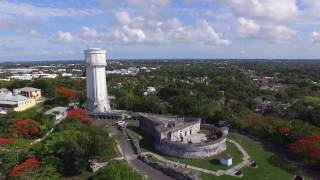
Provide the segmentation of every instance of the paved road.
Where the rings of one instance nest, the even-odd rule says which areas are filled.
[[[125,159],[128,161],[129,165],[148,177],[153,180],[174,180],[174,179],[151,167],[138,159],[137,160],[137,156],[135,153],[132,145],[130,141],[131,140],[128,140],[127,136],[124,135],[120,140],[122,149],[123,150]]]

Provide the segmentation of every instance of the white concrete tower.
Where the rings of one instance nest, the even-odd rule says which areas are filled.
[[[96,112],[98,113],[109,112],[111,111],[107,92],[106,75],[105,67],[107,66],[106,57],[106,51],[98,48],[91,48],[84,51],[85,56],[86,70],[87,78],[86,82],[87,88],[87,107],[90,112]]]

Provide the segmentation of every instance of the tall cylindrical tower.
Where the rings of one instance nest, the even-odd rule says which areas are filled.
[[[86,82],[87,88],[87,107],[90,112],[95,112],[100,113],[107,112],[111,111],[107,92],[106,75],[106,73],[105,68],[107,64],[106,61],[106,51],[98,48],[91,48],[84,51],[85,56],[86,70],[87,78]]]

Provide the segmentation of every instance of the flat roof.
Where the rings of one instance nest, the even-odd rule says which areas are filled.
[[[41,91],[41,89],[30,87],[25,87],[17,90],[21,91],[32,92],[37,91]]]
[[[53,114],[55,112],[59,112],[60,113],[66,111],[67,111],[68,108],[67,107],[57,106],[59,107],[55,107],[45,112],[45,115]]]
[[[24,96],[20,95],[12,95],[12,93],[0,93],[0,101],[4,102],[5,101],[9,101],[18,102],[28,100],[28,98]]]
[[[168,116],[160,115],[152,114],[140,113],[141,116],[146,118],[154,122],[155,123],[161,124],[164,123],[172,121],[180,120],[182,119],[176,116]]]
[[[19,103],[17,102],[11,101],[1,100],[0,99],[0,104],[11,105],[16,105]]]

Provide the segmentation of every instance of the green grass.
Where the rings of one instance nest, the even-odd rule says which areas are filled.
[[[288,162],[278,157],[273,153],[264,149],[263,146],[257,143],[250,139],[235,135],[229,135],[228,139],[229,138],[238,142],[243,146],[251,157],[257,164],[259,168],[251,168],[249,167],[242,169],[244,176],[240,179],[247,180],[291,180],[295,174],[302,175],[300,171]],[[219,164],[216,157],[209,158],[200,160],[194,160],[177,158],[163,155],[162,156],[168,159],[195,166],[215,171],[221,169],[227,169],[229,168]],[[156,152],[153,147],[153,143],[152,138],[144,133],[139,127],[135,126],[128,126],[128,130],[129,129],[138,134],[143,138],[140,141],[140,145],[143,151],[147,151]],[[228,144],[227,152],[233,156],[233,165],[235,165],[241,161],[241,155],[233,144],[229,143]],[[227,180],[238,180],[238,177],[225,176],[217,177],[204,174],[200,177],[204,180],[216,180],[220,179]]]
[[[139,140],[143,138],[139,135],[141,134],[139,134],[134,131],[133,131],[129,128],[128,127],[127,131],[130,137],[134,138],[132,139],[136,139]]]
[[[258,167],[257,169],[253,168],[249,168],[249,167],[242,169],[244,176],[240,179],[246,180],[291,180],[295,174],[302,174],[297,169],[284,160],[279,158],[271,152],[265,150],[261,145],[256,143],[252,140],[235,135],[230,135],[230,138],[240,143],[247,151],[253,160],[257,163]],[[217,177],[204,174],[202,176],[202,180],[215,180],[219,179],[228,180],[236,180],[240,178],[235,177],[225,176]]]
[[[117,180],[144,180],[145,178],[132,168],[130,167],[126,161],[111,161],[108,165],[100,169],[90,178],[88,179],[93,180]]]
[[[306,96],[304,97],[305,101],[313,103],[320,105],[320,97],[318,96]]]
[[[24,111],[20,112],[12,112],[12,114],[16,119],[20,119],[24,118],[29,119],[33,119],[38,113],[39,115],[39,113],[44,111],[44,106],[43,106],[39,104],[40,105],[37,105]]]
[[[185,159],[173,157],[162,155],[166,159],[182,163],[198,167],[214,171],[221,170],[225,170],[231,168],[221,164],[219,161],[219,155],[210,157],[211,158],[199,159]],[[227,150],[226,152],[233,156],[233,166],[241,162],[242,160],[241,161],[242,156],[240,152],[239,152],[234,144],[228,142],[227,145]]]
[[[138,136],[142,137],[139,142],[140,146],[142,152],[149,151],[153,152],[155,151],[154,146],[153,147],[154,142],[151,136],[149,135],[148,135],[141,130],[138,126],[129,125],[128,127],[127,125],[128,130],[132,131],[134,133]]]
[[[85,170],[83,171],[82,171],[80,175],[75,176],[71,177],[61,177],[61,179],[68,180],[83,180],[90,179],[94,174],[95,173]]]

